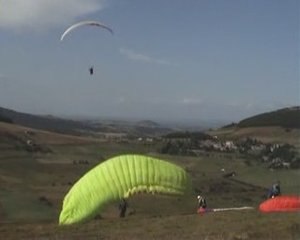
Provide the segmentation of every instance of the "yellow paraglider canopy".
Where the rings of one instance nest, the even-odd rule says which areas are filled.
[[[82,177],[71,189],[65,197],[63,203],[63,208],[60,214],[59,220],[59,224],[62,225],[77,223],[91,219],[101,211],[105,205],[111,202],[119,200],[140,192],[179,195],[183,194],[191,189],[191,182],[189,177],[184,169],[174,164],[158,159],[146,156],[138,155],[124,155],[112,158],[96,166]]]

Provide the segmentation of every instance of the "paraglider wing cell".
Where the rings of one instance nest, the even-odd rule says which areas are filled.
[[[65,197],[63,203],[63,208],[60,214],[59,221],[59,225],[64,225],[83,222],[92,218],[100,212],[104,208],[106,204],[128,197],[139,192],[150,193],[155,193],[177,195],[181,195],[191,190],[191,182],[189,177],[185,170],[174,164],[158,159],[146,156],[138,155],[124,155],[115,157],[101,163],[84,175],[70,190]]]

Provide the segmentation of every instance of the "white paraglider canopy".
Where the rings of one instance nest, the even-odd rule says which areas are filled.
[[[102,23],[97,21],[81,21],[79,22],[74,24],[67,28],[61,36],[60,40],[63,41],[66,35],[70,33],[72,31],[80,27],[85,26],[94,26],[102,28],[107,30],[112,34],[113,34],[113,30],[109,27]]]

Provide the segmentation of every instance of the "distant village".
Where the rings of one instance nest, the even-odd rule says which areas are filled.
[[[270,169],[281,169],[300,168],[300,158],[295,149],[294,146],[288,144],[272,143],[265,143],[253,138],[248,138],[235,140],[229,140],[219,139],[218,136],[211,136],[201,132],[188,132],[180,133],[174,132],[161,137],[128,137],[128,135],[124,133],[107,133],[100,136],[108,142],[123,143],[135,142],[138,144],[158,145],[158,152],[165,154],[189,156],[199,156],[211,152],[234,153],[257,160],[263,163]],[[32,139],[34,135],[34,131],[25,131],[26,139],[17,139],[26,143],[26,150],[33,152],[52,152],[49,148],[35,143]],[[84,160],[76,162],[72,164],[89,164]]]
[[[255,159],[265,163],[268,168],[273,169],[279,169],[300,168],[300,158],[295,149],[294,146],[288,144],[272,143],[264,143],[253,138],[240,139],[235,141],[231,140],[224,140],[220,139],[216,136],[210,136],[200,133],[196,134],[183,137],[181,136],[172,136],[164,139],[165,143],[159,152],[164,153],[178,155],[189,155],[198,156],[208,152],[214,152],[235,153],[253,157]]]

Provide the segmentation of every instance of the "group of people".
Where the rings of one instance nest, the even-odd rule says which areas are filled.
[[[119,204],[119,216],[120,218],[124,218],[126,214],[126,212],[128,205],[127,201],[123,198],[122,198],[120,203]],[[197,207],[198,209],[198,213],[203,212],[205,212],[206,206],[207,208],[206,199],[200,195],[198,195],[197,198],[198,202]]]
[[[281,195],[280,181],[276,181],[270,188],[268,192],[268,198],[273,198],[278,196]],[[197,211],[198,213],[202,213],[206,211],[207,205],[206,200],[203,196],[199,195],[197,197],[198,204],[197,205]]]
[[[268,194],[268,198],[273,198],[277,196],[281,195],[280,182],[278,181],[274,183],[269,190]],[[202,213],[206,211],[207,205],[206,199],[203,196],[199,195],[197,197],[197,211],[198,213]],[[128,205],[128,204],[124,198],[123,198],[120,203],[119,206],[120,214],[120,218],[124,218],[125,216]]]

